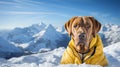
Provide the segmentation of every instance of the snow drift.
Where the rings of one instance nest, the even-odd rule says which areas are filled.
[[[57,48],[51,51],[45,52],[46,53],[41,53],[29,55],[19,57],[15,57],[8,60],[2,59],[0,59],[0,61],[1,67],[3,66],[10,67],[22,67],[20,66],[27,67],[31,67],[29,66],[34,67],[43,67],[41,66],[48,67],[102,67],[98,65],[94,65],[84,64],[86,63],[78,65],[76,64],[69,64],[65,65],[63,64],[59,64],[60,61],[63,53],[65,49],[64,47],[59,47],[61,48]],[[120,54],[119,56],[120,52],[119,50],[120,48],[120,41],[119,43],[113,44],[109,46],[104,48],[104,53],[105,51],[106,57],[107,57],[109,62],[109,66],[105,66],[108,67],[118,67],[120,66],[119,62],[120,64]],[[113,47],[114,45],[114,49]]]

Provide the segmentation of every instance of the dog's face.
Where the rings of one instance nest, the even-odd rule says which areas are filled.
[[[72,38],[74,41],[75,47],[77,51],[77,52],[81,53],[85,53],[89,51],[90,41],[91,43],[92,38],[96,36],[96,35],[100,29],[101,28],[101,24],[95,19],[92,17],[74,17],[70,19],[65,25],[65,27],[68,33]]]

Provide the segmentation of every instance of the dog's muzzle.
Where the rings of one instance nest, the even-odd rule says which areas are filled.
[[[79,36],[79,41],[80,39],[79,43],[80,41],[81,43],[85,41],[86,37],[85,33],[81,33]]]

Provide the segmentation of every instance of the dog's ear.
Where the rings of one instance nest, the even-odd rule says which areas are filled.
[[[95,37],[98,32],[100,31],[101,27],[101,23],[97,21],[94,17],[90,17],[91,20],[93,24],[93,36]]]
[[[67,31],[70,37],[72,34],[72,23],[74,22],[75,18],[78,18],[76,17],[72,17],[69,21],[65,23],[65,28]]]

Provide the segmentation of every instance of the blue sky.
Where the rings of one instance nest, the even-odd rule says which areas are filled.
[[[38,23],[43,22],[46,24],[53,24],[54,26],[58,26],[65,25],[63,24],[71,18],[71,17],[76,16],[93,16],[99,21],[103,24],[108,23],[119,24],[120,26],[120,0],[0,0],[0,29],[10,29],[16,27],[22,27],[27,26]]]

